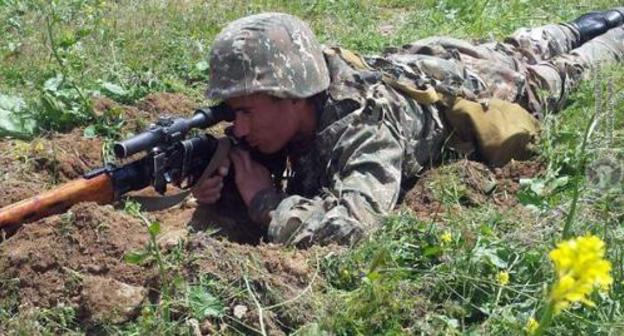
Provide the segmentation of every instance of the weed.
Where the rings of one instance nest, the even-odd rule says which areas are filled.
[[[158,297],[156,303],[144,307],[140,317],[134,322],[128,324],[122,329],[141,334],[148,332],[153,332],[165,334],[176,334],[188,332],[189,325],[183,322],[191,318],[197,321],[203,321],[209,318],[221,318],[224,313],[224,306],[220,299],[213,295],[211,291],[215,286],[214,282],[208,277],[200,276],[196,284],[188,284],[179,272],[179,269],[184,262],[185,255],[180,244],[169,253],[165,253],[158,244],[157,238],[161,231],[160,223],[149,221],[140,211],[140,206],[136,203],[126,201],[125,210],[132,215],[143,220],[147,226],[149,240],[145,250],[127,253],[124,258],[127,263],[142,265],[148,267],[155,267],[158,272]]]

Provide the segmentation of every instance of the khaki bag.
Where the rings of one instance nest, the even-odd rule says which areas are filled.
[[[539,122],[526,110],[517,104],[495,98],[489,100],[485,103],[480,103],[460,97],[446,97],[439,93],[431,86],[424,89],[419,89],[411,82],[400,81],[384,72],[383,81],[387,84],[424,105],[439,103],[444,105],[443,112],[445,121],[452,131],[451,145],[461,152],[467,154],[476,152],[478,156],[491,166],[502,166],[512,159],[525,160],[531,156],[530,145],[538,135],[539,129]],[[332,48],[325,52],[338,54],[353,68],[363,70],[371,68],[360,55],[342,48]]]
[[[495,98],[489,100],[487,105],[457,97],[451,107],[444,110],[445,119],[453,132],[452,140],[457,148],[462,148],[466,152],[470,152],[471,148],[475,150],[488,165],[495,166],[503,166],[512,159],[523,160],[527,159],[531,156],[530,145],[537,136],[539,129],[538,121],[532,115],[519,105]]]

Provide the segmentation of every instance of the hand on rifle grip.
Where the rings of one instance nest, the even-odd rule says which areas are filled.
[[[192,188],[192,194],[197,200],[198,204],[213,204],[217,202],[221,197],[221,193],[223,188],[223,180],[228,174],[230,165],[230,161],[226,158],[221,165],[216,171],[214,175],[206,179],[200,184],[196,185]]]

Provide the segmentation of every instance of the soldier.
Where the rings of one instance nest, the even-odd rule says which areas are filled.
[[[544,112],[561,109],[569,92],[584,75],[601,64],[618,62],[624,55],[624,7],[585,15],[568,24],[554,24],[532,29],[520,29],[502,43],[471,44],[458,39],[439,37],[428,38],[378,56],[362,57],[341,48],[323,48],[305,23],[289,14],[267,13],[242,18],[229,24],[215,39],[210,56],[211,75],[207,92],[207,98],[224,101],[236,112],[232,133],[260,153],[270,154],[285,151],[288,162],[286,173],[271,173],[245,150],[235,149],[230,154],[235,183],[253,221],[266,232],[270,241],[303,247],[318,243],[352,244],[378,226],[380,219],[396,205],[402,187],[428,165],[438,160],[443,146],[454,132],[456,148],[484,160],[492,165],[501,165],[510,159],[524,156],[523,148],[535,134],[537,122]],[[213,204],[219,200],[229,162],[214,176],[195,188],[194,195],[201,204]],[[285,191],[274,182],[283,175],[287,177]],[[517,127],[507,134],[509,126]]]

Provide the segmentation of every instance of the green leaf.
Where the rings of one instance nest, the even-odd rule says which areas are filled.
[[[44,82],[44,90],[51,92],[55,92],[58,91],[60,86],[64,79],[62,75],[58,74],[54,77],[50,78]]]
[[[26,105],[23,99],[19,97],[0,94],[0,136],[6,135],[18,137],[27,137],[33,133],[35,124],[33,120],[26,119],[21,116]]]
[[[543,198],[537,195],[530,190],[528,189],[523,189],[518,192],[516,196],[521,204],[526,206],[531,205],[532,205],[538,208],[542,208],[545,204],[545,202]]]
[[[386,248],[382,248],[381,250],[376,253],[369,269],[369,273],[373,273],[379,267],[385,265],[390,258],[390,254],[388,250]]]
[[[493,252],[491,253],[487,253],[486,255],[488,259],[492,264],[501,269],[504,269],[508,267],[507,263],[503,260],[496,254]]]
[[[487,261],[498,268],[501,269],[507,268],[507,263],[502,259],[498,256],[496,250],[490,248],[482,247],[482,246],[476,248],[474,253],[476,258]]]
[[[151,236],[155,236],[159,234],[161,231],[161,227],[159,222],[154,222],[149,226],[148,231]]]
[[[61,48],[68,48],[76,44],[77,40],[75,34],[71,31],[62,31],[58,39],[58,43]]]
[[[196,62],[195,67],[196,69],[201,72],[206,71],[209,67],[209,66],[208,62],[205,61],[201,61],[197,63]]]
[[[214,296],[204,288],[200,286],[191,286],[188,290],[188,303],[192,311],[195,318],[199,320],[202,320],[208,317],[221,317],[224,311],[224,307],[220,300]]]
[[[485,236],[491,236],[495,233],[494,232],[491,227],[486,224],[481,224],[479,228],[480,233]]]
[[[140,214],[141,204],[128,198],[126,198],[124,204],[124,211],[133,216],[138,218]]]
[[[128,252],[124,257],[124,261],[129,264],[136,264],[134,265],[140,264],[144,262],[148,256],[148,253],[144,252]]]
[[[428,257],[438,256],[442,254],[443,250],[440,246],[429,246],[423,249],[423,256]]]
[[[97,135],[96,125],[91,125],[87,127],[86,127],[83,132],[83,136],[86,138],[95,138]]]
[[[542,180],[537,180],[530,185],[530,190],[538,196],[542,197],[546,196],[546,191],[545,193],[546,187],[546,183]]]
[[[372,282],[376,281],[380,279],[381,275],[379,272],[375,271],[371,272],[369,272],[366,276],[367,279]]]
[[[569,177],[567,176],[562,176],[553,180],[551,184],[550,185],[550,190],[552,191],[556,190],[565,186],[569,183]]]
[[[108,93],[113,95],[120,96],[122,97],[127,95],[128,93],[129,92],[122,87],[116,84],[108,82],[104,82],[101,84],[101,88]]]

